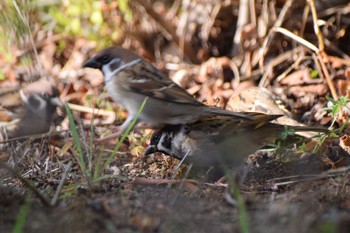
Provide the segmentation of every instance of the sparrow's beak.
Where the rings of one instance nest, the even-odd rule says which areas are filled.
[[[54,97],[56,98],[52,98],[51,97],[50,102],[53,106],[56,106],[60,108],[64,106],[63,102],[61,101],[59,97]]]
[[[158,151],[158,148],[154,145],[149,145],[144,153],[144,156],[146,156],[154,153]]]
[[[86,68],[87,67],[91,68],[100,69],[102,68],[101,64],[98,62],[93,58],[89,60],[82,66]]]

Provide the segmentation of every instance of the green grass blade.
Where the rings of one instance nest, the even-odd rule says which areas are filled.
[[[31,205],[31,201],[29,199],[29,194],[26,198],[24,203],[21,207],[17,216],[16,221],[14,227],[12,231],[12,233],[22,233],[23,231],[24,225],[29,213]]]
[[[245,233],[249,233],[250,231],[249,221],[249,217],[245,203],[244,199],[240,194],[239,190],[239,186],[230,173],[229,168],[226,164],[222,161],[221,165],[224,170],[225,174],[225,176],[229,185],[229,191],[230,193],[237,202],[237,206],[239,217],[239,226],[240,232]]]
[[[97,158],[97,159],[94,170],[93,179],[94,183],[97,179],[98,181],[98,178],[100,174],[100,169],[102,165],[102,154],[100,153]]]
[[[74,143],[76,147],[78,152],[78,156],[79,160],[78,161],[80,166],[83,173],[86,177],[87,180],[89,180],[89,176],[90,177],[86,167],[86,163],[85,162],[82,148],[78,133],[74,121],[72,113],[66,101],[65,105],[69,121],[69,125],[73,136]],[[89,181],[88,182],[89,184]]]
[[[89,149],[88,166],[89,174],[92,174],[93,162],[93,151],[94,135],[94,123],[95,115],[93,110],[92,117],[90,124],[90,142]]]

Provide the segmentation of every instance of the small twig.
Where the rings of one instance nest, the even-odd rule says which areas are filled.
[[[108,111],[100,109],[88,107],[74,104],[70,103],[68,103],[68,106],[73,110],[81,112],[88,113],[100,116],[104,116],[115,117],[115,112],[111,111]]]
[[[233,40],[233,50],[231,51],[231,55],[234,56],[238,54],[242,49],[239,47],[241,43],[241,40],[243,27],[249,23],[249,4],[248,0],[241,0],[239,4],[239,11],[237,21],[236,28]]]
[[[279,82],[282,81],[289,73],[290,72],[295,68],[298,66],[299,66],[300,63],[304,58],[303,54],[302,56],[297,56],[297,58],[295,62],[286,70],[275,79]]]
[[[273,27],[274,28],[271,28],[267,35],[259,52],[258,58],[260,67],[262,69],[264,62],[264,57],[268,50],[270,43],[273,41],[274,37],[275,28],[277,28],[281,27],[288,12],[293,2],[293,0],[288,0],[284,5]]]
[[[314,0],[307,0],[308,3],[311,9],[312,16],[313,20],[314,31],[318,39],[319,45],[319,49],[320,51],[324,51],[324,46],[323,37],[321,32],[318,26],[318,20],[317,13],[315,5]]]
[[[178,9],[179,11],[180,3],[182,1],[178,0],[175,0],[169,11],[167,13],[165,18],[169,20],[171,20],[176,16]]]
[[[350,66],[350,60],[348,60],[341,58],[333,56],[328,56],[328,60],[331,62],[339,63],[343,65]]]
[[[128,184],[135,185],[162,185],[167,184],[165,185],[172,184],[178,184],[182,182],[188,182],[193,184],[197,184],[198,182],[198,181],[190,179],[177,180],[165,179],[152,179],[139,177],[137,178]]]
[[[301,52],[303,47],[299,46],[278,56],[270,61],[270,62],[263,67],[263,70],[271,70],[278,65],[281,64],[287,60],[288,60],[294,55]],[[260,88],[261,87],[264,87],[267,80],[267,76],[265,71],[259,83]]]
[[[31,141],[35,140],[36,139],[48,138],[50,135],[50,133],[45,133],[43,134],[37,134],[33,135],[23,136],[18,137],[9,139],[8,140],[0,141],[0,144],[7,143],[20,140],[24,140],[31,139]]]
[[[336,177],[340,175],[346,175],[344,174],[350,171],[350,167],[345,167],[337,169],[336,169],[324,172],[318,175],[300,175],[281,177],[268,180],[268,182],[282,181],[273,185],[276,187],[283,186],[292,184],[299,183],[307,181],[311,181],[320,180],[328,178]]]
[[[208,41],[209,40],[210,30],[212,29],[216,19],[220,11],[222,5],[221,1],[220,3],[215,4],[214,8],[212,10],[210,17],[203,27],[204,29],[203,28],[202,32],[203,37],[202,35],[204,41]]]
[[[189,150],[177,165],[174,170],[174,172],[171,178],[171,179],[175,179],[175,177],[177,173],[180,168],[181,164],[182,165],[189,154]]]
[[[321,66],[323,73],[325,76],[326,80],[331,92],[332,96],[334,100],[338,100],[338,96],[336,90],[332,81],[329,73],[324,61],[324,59],[327,55],[323,52],[319,53],[318,52],[317,56]]]
[[[324,58],[327,58],[327,55],[313,44],[300,37],[284,28],[275,28],[274,30],[277,32],[281,33],[293,39],[303,45],[307,47],[317,54],[319,62],[320,62],[323,74],[325,75],[327,83],[330,89],[332,96],[335,100],[338,100],[338,97],[335,88],[331,79],[328,71],[325,64],[324,63]]]
[[[299,43],[303,45],[311,50],[316,53],[320,52],[319,51],[319,49],[314,45],[306,40],[295,34],[284,28],[279,27],[272,29],[276,32],[278,32],[293,39]]]
[[[63,174],[59,184],[55,193],[52,199],[50,205],[51,203],[51,207],[52,206],[56,205],[56,203],[58,199],[60,193],[62,189],[64,182],[66,178],[67,174],[69,171],[72,165],[72,161],[69,161],[68,165],[65,168],[65,170]]]
[[[234,61],[231,61],[230,63],[230,67],[234,75],[233,76],[234,78],[232,82],[232,86],[234,89],[240,84],[241,80],[241,78],[238,67],[237,66]]]
[[[348,55],[340,49],[333,44],[332,42],[327,39],[324,39],[324,42],[326,46],[332,50],[339,56],[344,59],[347,59],[348,61],[350,60],[350,56]]]
[[[323,37],[318,25],[318,20],[317,13],[315,5],[314,0],[307,0],[308,3],[311,9],[313,22],[314,30],[315,33],[318,39],[318,47],[317,56],[321,66],[322,71],[325,76],[326,80],[331,92],[332,96],[334,100],[338,100],[338,96],[335,88],[333,83],[331,79],[327,68],[324,62],[324,60],[328,60],[327,55],[324,51],[324,44]]]
[[[310,5],[306,5],[303,12],[302,23],[299,34],[301,36],[305,35],[304,34],[307,21],[310,10]]]

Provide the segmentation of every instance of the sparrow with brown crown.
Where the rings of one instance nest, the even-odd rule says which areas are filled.
[[[219,175],[223,175],[226,169],[237,167],[243,164],[244,158],[248,155],[252,154],[264,146],[278,138],[279,133],[285,132],[285,126],[269,122],[279,117],[282,115],[268,115],[260,113],[245,113],[255,119],[254,121],[226,116],[221,115],[199,118],[196,122],[179,125],[168,125],[161,129],[153,133],[150,144],[146,150],[145,155],[151,154],[157,152],[161,152],[176,158],[192,164],[196,167],[204,168],[213,167],[215,172]],[[297,131],[307,131],[326,132],[327,129],[318,127],[296,126],[291,126],[287,128]]]
[[[106,88],[112,99],[123,107],[128,111],[128,116],[126,120],[120,127],[119,134],[125,131],[129,125],[134,119],[139,109],[146,97],[148,98],[147,102],[140,115],[138,120],[149,124],[153,127],[160,127],[167,124],[172,125],[181,124],[194,121],[199,117],[215,115],[217,114],[228,115],[241,119],[254,119],[243,113],[232,112],[212,107],[209,107],[199,102],[184,89],[176,84],[154,66],[135,53],[120,47],[110,47],[101,51],[85,63],[84,67],[96,68],[102,71]]]
[[[2,140],[12,139],[20,137],[44,133],[48,132],[56,115],[57,106],[58,107],[64,106],[63,105],[59,98],[59,93],[58,89],[46,81],[42,80],[30,84],[19,90],[14,93],[10,93],[11,96],[9,101],[6,100],[7,93],[0,93],[0,99],[2,103],[5,103],[9,106],[2,106],[3,111],[12,104],[10,103],[13,99],[14,101],[12,108],[16,108],[17,113],[12,115],[14,123],[6,124],[2,126],[3,135],[2,136]]]

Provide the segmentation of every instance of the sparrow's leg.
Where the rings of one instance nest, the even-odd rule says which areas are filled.
[[[94,139],[94,143],[98,144],[103,143],[110,140],[115,139],[122,135],[122,132],[118,131],[119,132],[113,133],[107,136],[102,138]]]
[[[135,119],[135,116],[131,115],[128,115],[127,119],[126,119],[120,127],[120,128],[119,132],[123,132],[121,134],[125,132],[131,124],[134,119]],[[135,125],[136,126],[138,122],[138,121],[137,119],[133,127],[133,129]]]
[[[127,118],[121,126],[113,128],[117,128],[118,131],[115,133],[109,135],[105,137],[97,139],[94,140],[95,143],[102,143],[111,140],[111,139],[115,139],[122,135],[128,128],[130,124],[131,124],[134,119],[134,116],[131,115],[127,117]],[[136,121],[134,126],[139,122],[137,121]]]

